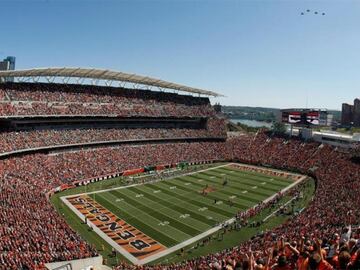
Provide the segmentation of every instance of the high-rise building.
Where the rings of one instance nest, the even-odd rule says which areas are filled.
[[[354,101],[354,105],[344,103],[343,102],[342,107],[341,124],[347,126],[351,126],[360,127],[360,99],[356,98]]]
[[[0,71],[3,70],[15,70],[15,66],[16,58],[13,56],[8,56],[2,61],[0,61]],[[11,77],[4,79],[7,81],[12,81],[15,79]]]
[[[356,98],[354,101],[353,118],[354,126],[359,127],[360,127],[360,99]]]
[[[15,70],[15,64],[16,58],[13,56],[9,56],[4,59],[4,60],[0,62],[0,70]]]
[[[343,103],[342,106],[341,123],[342,125],[346,125],[347,126],[351,125],[352,120],[353,116],[353,105],[347,104],[348,103]]]

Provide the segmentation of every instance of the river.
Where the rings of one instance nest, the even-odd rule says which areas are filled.
[[[239,123],[244,124],[251,127],[266,127],[271,128],[272,124],[272,123],[261,121],[254,120],[240,119],[231,119],[229,120],[235,123]]]

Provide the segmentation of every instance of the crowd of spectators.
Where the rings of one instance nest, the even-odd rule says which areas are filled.
[[[0,270],[32,269],[42,269],[44,262],[68,260],[93,256],[97,254],[95,249],[90,246],[75,232],[67,225],[62,217],[57,214],[55,210],[47,199],[46,194],[52,189],[65,183],[72,183],[76,180],[87,179],[98,176],[115,174],[126,169],[135,169],[150,165],[163,164],[172,164],[184,161],[193,162],[207,160],[223,160],[227,158],[225,143],[198,142],[198,143],[151,144],[113,147],[109,148],[99,148],[91,150],[61,153],[48,155],[44,154],[27,155],[0,160]]]
[[[122,262],[116,270],[129,269],[154,270],[167,269],[214,269],[218,270],[231,269],[253,270],[257,269],[296,270],[320,270],[324,269],[349,270],[360,269],[360,199],[358,195],[360,191],[360,164],[354,163],[351,159],[351,155],[331,146],[310,142],[306,143],[299,140],[271,137],[260,131],[256,136],[247,135],[229,139],[228,144],[232,158],[248,163],[253,164],[270,166],[281,169],[292,170],[313,176],[316,180],[316,191],[312,200],[306,209],[283,224],[231,249],[175,264],[148,266],[132,266]]]
[[[8,116],[45,115],[113,115],[125,117],[133,116],[154,117],[205,117],[215,115],[214,111],[211,106],[208,98],[193,97],[188,95],[180,95],[171,93],[110,87],[100,86],[33,83],[8,83],[0,85],[0,115]]]
[[[360,215],[360,165],[354,162],[349,154],[328,145],[269,136],[265,133],[260,132],[255,135],[246,135],[231,138],[226,142],[205,142],[126,145],[52,154],[34,154],[0,160],[0,270],[31,269],[41,268],[44,262],[67,260],[94,256],[98,253],[66,224],[63,218],[56,213],[46,196],[49,191],[58,186],[89,178],[114,174],[122,171],[151,165],[172,164],[184,161],[192,162],[235,159],[246,163],[270,166],[312,175],[316,180],[316,191],[311,202],[303,212],[274,229],[231,249],[176,264],[151,266],[132,266],[122,262],[116,269],[190,269],[299,269],[324,269],[349,270],[360,269],[360,232],[358,228]],[[126,90],[119,91],[104,87],[84,86],[73,88],[63,85],[49,88],[47,84],[6,84],[6,88],[0,91],[0,115],[31,114],[121,114],[155,116],[210,116],[213,112],[207,99],[196,99],[186,96],[178,96],[148,91]],[[45,130],[6,134],[0,134],[1,152],[31,147],[99,140],[109,140],[121,138],[192,136],[192,131],[182,129],[172,130],[126,130],[126,134],[121,129],[111,132],[98,129],[78,129],[74,130]],[[216,129],[217,123],[211,123],[211,129]]]
[[[52,129],[32,130],[22,131],[0,132],[0,153],[12,152],[18,150],[42,147],[50,146],[76,144],[82,144],[96,142],[103,142],[131,140],[164,139],[172,139],[179,138],[183,139],[192,138],[225,138],[226,134],[223,121],[216,119],[214,119],[209,122],[208,128],[89,128],[67,129]]]

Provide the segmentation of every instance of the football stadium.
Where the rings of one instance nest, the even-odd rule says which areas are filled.
[[[105,70],[60,68],[1,71],[1,118],[3,129],[1,133],[1,177],[2,227],[2,240],[1,269],[72,269],[71,261],[96,258],[117,269],[143,269],[143,264],[148,269],[188,269],[192,267],[199,269],[216,268],[219,259],[230,263],[235,259],[244,265],[254,260],[266,265],[275,251],[286,250],[297,256],[300,249],[305,249],[311,260],[317,259],[320,239],[328,239],[329,245],[337,235],[343,237],[351,232],[351,224],[356,224],[359,208],[349,209],[348,205],[357,205],[360,173],[360,165],[354,162],[350,153],[329,145],[275,136],[264,131],[227,137],[226,119],[212,107],[207,96],[220,94],[138,75]],[[143,84],[136,89],[110,86],[110,81],[117,81],[121,84]],[[103,85],[88,85],[85,80],[103,80]],[[33,78],[48,78],[49,82],[35,82]],[[328,202],[334,200],[342,202],[336,206]],[[282,254],[278,260],[291,260]],[[250,258],[246,257],[250,249],[254,251]],[[20,82],[7,81],[10,77]],[[66,82],[57,83],[60,78]],[[28,79],[33,82],[21,82]]]
[[[0,270],[360,270],[360,111],[358,66],[360,59],[356,53],[360,35],[355,35],[359,22],[359,3],[329,1],[218,1],[118,1],[62,1],[8,1],[0,1],[2,34],[0,70]],[[338,105],[340,97],[343,103],[341,111],[323,108]]]

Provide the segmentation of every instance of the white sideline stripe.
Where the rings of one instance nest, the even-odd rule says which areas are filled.
[[[204,233],[195,237],[189,239],[171,248],[165,250],[163,251],[171,250],[171,252],[165,254],[163,252],[159,252],[164,255],[151,259],[154,255],[146,258],[147,262],[142,262],[146,259],[140,260],[133,256],[127,251],[119,245],[89,220],[87,220],[87,225],[91,226],[94,232],[95,232],[102,238],[111,246],[114,248],[122,255],[135,265],[141,265],[171,253],[176,250],[174,247],[180,246],[178,249],[182,248],[180,245],[191,240],[204,234]],[[60,197],[63,203],[67,206],[85,223],[85,218],[83,214],[72,205],[67,199],[72,197],[91,194],[106,192],[114,190],[127,188],[136,186],[143,185],[143,183],[138,183],[140,184],[135,184],[131,185],[97,191],[85,193],[74,194]],[[182,175],[180,176],[185,176],[222,167],[227,166],[232,163],[228,163],[214,167],[188,173]],[[161,181],[173,178],[180,177],[178,176],[174,176],[168,178],[155,180],[147,183],[152,183]],[[214,228],[210,229],[213,230]],[[188,243],[191,244],[192,242]]]
[[[102,238],[110,245],[131,262],[136,265],[139,260],[138,260],[108,236],[89,220],[87,220],[87,225],[91,226],[94,232],[95,232]],[[67,197],[61,197],[60,199],[84,222],[85,222],[85,218],[81,213],[81,212],[76,209],[66,198]]]
[[[149,219],[156,220],[156,224],[158,221],[162,222],[162,221],[155,218],[150,214],[141,210],[140,211],[137,207],[136,210],[136,211],[141,213],[143,216],[147,216],[151,218]],[[151,225],[153,230],[158,232],[161,233],[163,232],[158,228],[152,225]],[[117,206],[113,204],[113,202],[107,197],[102,198],[104,199],[112,205]],[[171,236],[167,235],[167,237],[168,237],[174,240],[174,241],[178,241],[178,239],[176,239]],[[132,216],[129,220],[133,219],[134,217],[136,218],[140,216],[138,215],[132,215]],[[129,203],[125,201],[124,205],[125,204],[129,205],[130,207],[134,207],[133,206],[129,204]],[[176,230],[182,233],[179,229],[175,228],[173,229]],[[127,209],[125,212],[129,212]],[[130,224],[130,222],[126,222],[129,224]],[[145,234],[147,236],[144,232],[143,234]],[[115,195],[110,195],[113,196]]]
[[[141,260],[137,259],[119,245],[103,232],[90,221],[88,219],[86,223],[90,224],[94,231],[101,237],[110,245],[131,262],[135,265],[142,265],[158,259],[202,239],[214,233],[222,228],[221,225],[214,227],[198,235],[167,249]],[[141,185],[148,184],[146,183],[138,183],[140,184],[135,184],[113,188],[97,191],[85,193],[74,194],[60,197],[61,200],[83,221],[85,221],[85,217],[67,200],[67,198],[77,196],[98,193],[106,192],[114,190],[127,188]],[[257,167],[250,165],[235,163],[226,163],[228,164],[221,165],[214,167],[192,172],[177,176],[173,176],[168,178],[155,180],[148,183],[154,183],[165,180],[190,175],[231,165],[240,165],[244,166]],[[308,177],[303,175],[302,177],[280,191],[283,193],[300,183]],[[274,198],[278,193],[276,193],[268,198],[262,201],[262,203],[266,203]],[[225,221],[222,224],[226,223],[231,224],[235,221],[235,217]],[[246,212],[258,206],[258,204],[250,208],[245,211]],[[301,174],[288,173],[295,175],[299,175]],[[244,190],[242,193],[246,193]]]
[[[257,168],[261,168],[265,170],[276,172],[284,173],[285,171],[288,175],[297,176],[301,176],[306,178],[307,177],[301,174],[288,171],[284,170],[275,169],[261,166],[257,166],[243,163],[232,163],[234,162],[227,164],[229,165],[234,165],[236,167],[246,167]],[[270,181],[274,181],[274,178],[271,178]],[[292,180],[294,179],[289,179],[285,178],[288,180]],[[278,176],[277,178],[279,178]],[[281,176],[280,178],[282,178]]]
[[[220,225],[209,229],[209,230],[198,235],[174,246],[163,251],[148,257],[142,260],[139,260],[140,264],[145,264],[158,259],[184,247],[204,238],[214,233],[222,228],[222,226]],[[225,222],[233,223],[235,219],[236,218],[231,218],[233,219],[227,221]]]
[[[264,222],[276,214],[276,213],[280,211],[280,208],[279,208],[272,213],[263,219]],[[295,200],[295,197],[292,198],[284,204],[281,206],[285,206],[287,205],[294,200]]]
[[[145,264],[158,259],[184,247],[204,238],[214,233],[222,228],[221,225],[219,225],[205,232],[187,240],[174,246],[163,251],[148,257],[140,261],[141,264]],[[307,178],[307,176],[303,176],[303,177],[297,180],[293,183],[281,190],[282,194],[283,193],[302,182],[303,181]],[[262,201],[262,203],[266,203],[274,198],[279,193],[275,193],[270,197]],[[224,223],[232,224],[235,220],[235,217],[230,219],[223,222]],[[245,212],[248,212],[249,210],[254,208],[258,206],[260,204],[256,204],[256,205],[246,210]]]
[[[85,195],[91,194],[100,193],[106,192],[119,189],[123,189],[127,188],[134,187],[146,184],[154,183],[162,181],[176,178],[199,173],[202,172],[211,170],[215,170],[215,169],[228,166],[232,164],[237,164],[235,163],[229,163],[221,165],[218,166],[205,169],[197,171],[187,173],[178,175],[176,176],[172,176],[167,178],[159,179],[152,181],[151,181],[144,183],[140,183],[123,186],[106,189],[95,191],[76,194],[64,196],[64,198],[72,197],[76,196]]]

